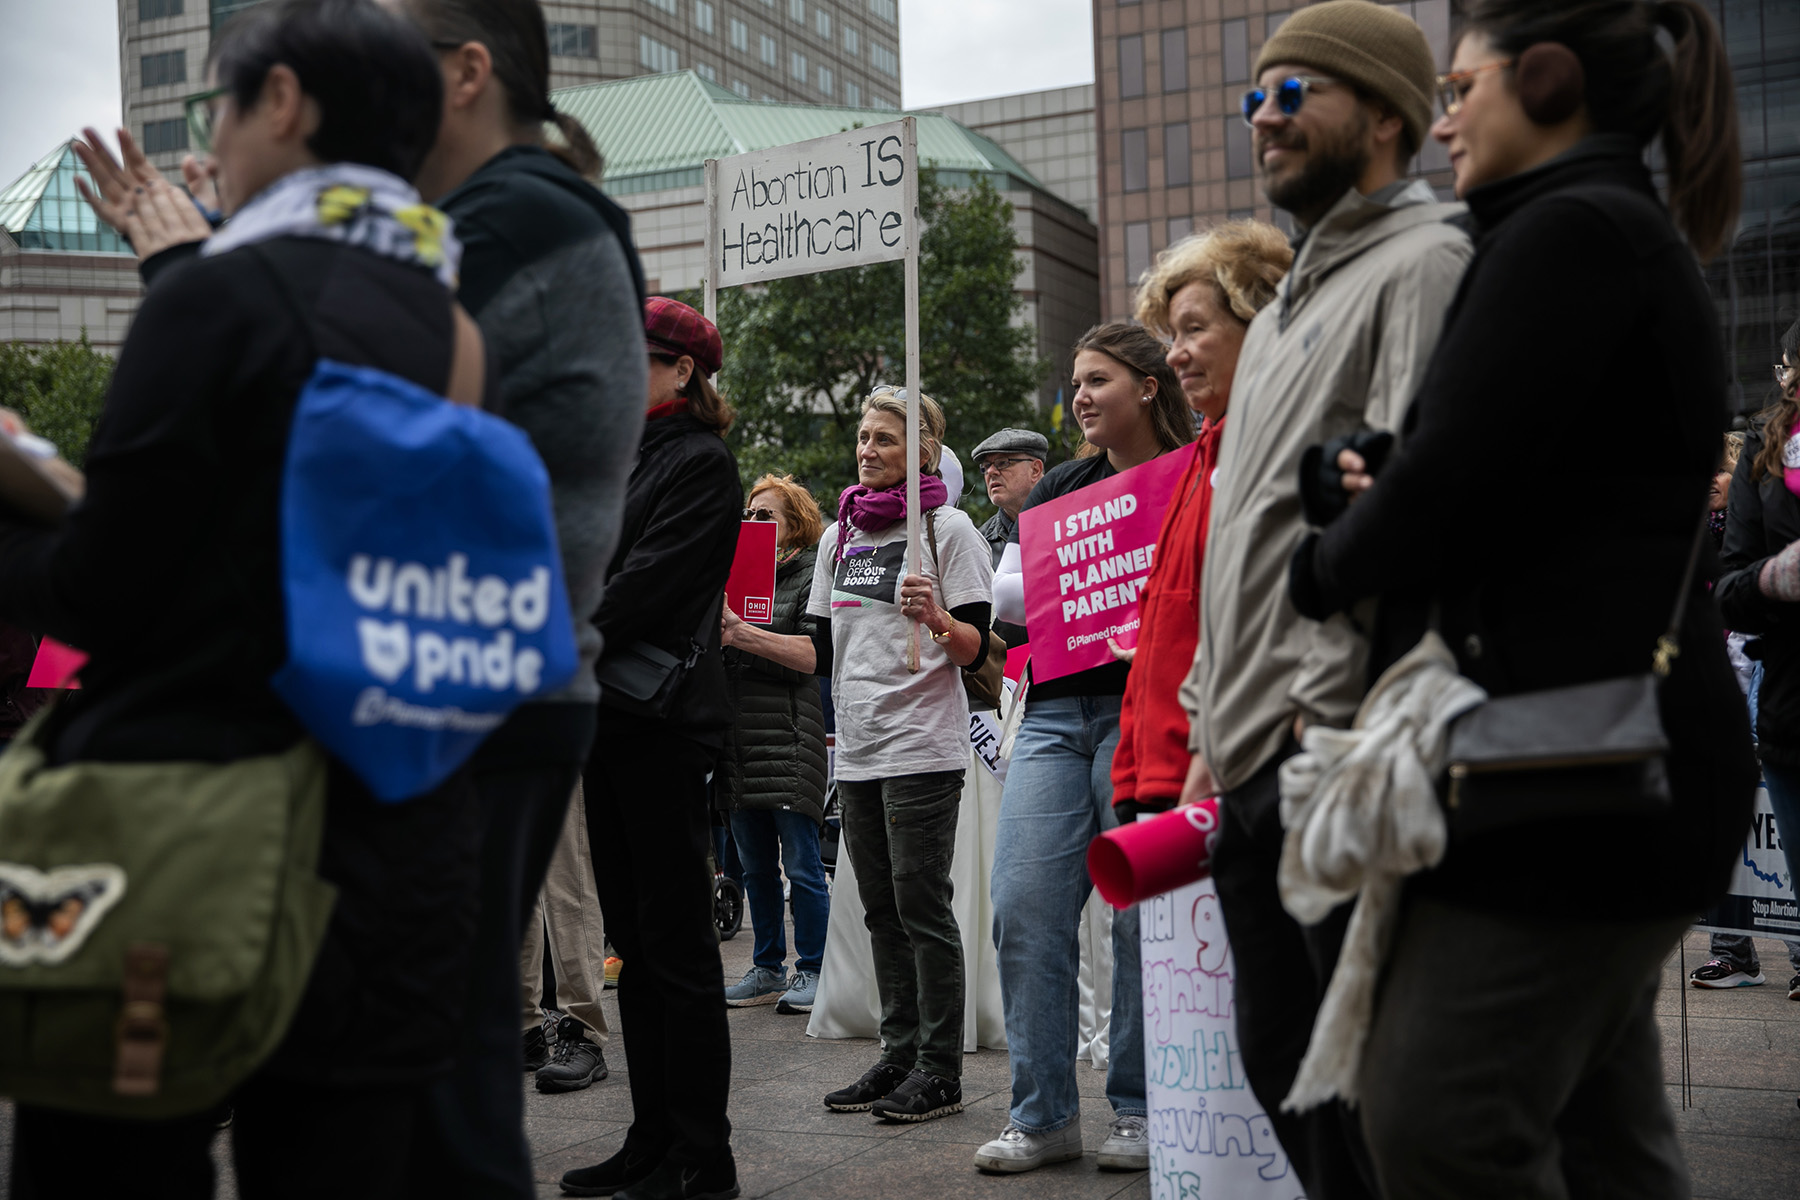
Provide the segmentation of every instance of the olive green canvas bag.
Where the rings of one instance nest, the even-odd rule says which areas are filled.
[[[38,740],[46,714],[39,715],[0,759],[0,1094],[31,1104],[103,1116],[164,1118],[199,1112],[221,1101],[274,1051],[296,1012],[331,913],[336,891],[316,875],[325,814],[326,761],[310,738],[284,753],[225,763],[76,763],[48,768]]]

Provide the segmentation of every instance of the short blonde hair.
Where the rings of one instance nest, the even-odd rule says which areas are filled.
[[[922,447],[925,452],[927,473],[938,475],[942,449],[942,440],[946,431],[946,421],[942,408],[934,399],[920,392],[920,430]],[[862,410],[864,416],[873,411],[880,411],[897,417],[904,431],[908,414],[904,390],[888,385],[880,385],[864,399]]]
[[[1726,473],[1734,472],[1742,452],[1745,440],[1743,433],[1734,431],[1725,433],[1723,452],[1721,463],[1721,470]]]
[[[790,474],[777,475],[770,473],[759,477],[750,488],[747,499],[752,503],[756,496],[766,491],[772,491],[781,496],[787,510],[789,527],[783,549],[815,545],[823,535],[824,525],[821,509],[812,494]]]
[[[1246,324],[1276,296],[1276,289],[1292,263],[1294,254],[1285,235],[1271,224],[1247,220],[1228,221],[1176,242],[1162,251],[1140,282],[1135,303],[1135,317],[1160,336],[1172,336],[1168,306],[1176,293],[1196,281],[1211,281],[1219,305]]]

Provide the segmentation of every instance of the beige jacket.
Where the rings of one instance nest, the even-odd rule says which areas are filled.
[[[1220,454],[1202,579],[1200,637],[1192,670],[1180,693],[1191,723],[1190,748],[1203,755],[1221,788],[1239,788],[1281,748],[1298,715],[1310,722],[1346,727],[1366,689],[1367,641],[1342,614],[1322,624],[1298,616],[1287,597],[1287,561],[1306,529],[1299,496],[1298,466],[1305,447],[1366,427],[1397,431],[1436,344],[1449,305],[1472,254],[1470,239],[1448,221],[1462,206],[1437,203],[1428,185],[1415,180],[1383,203],[1351,190],[1311,229],[1275,300],[1251,322],[1241,352]]]

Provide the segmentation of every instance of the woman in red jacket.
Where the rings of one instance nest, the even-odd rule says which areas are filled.
[[[1197,450],[1166,511],[1154,564],[1140,600],[1140,630],[1136,651],[1113,650],[1124,659],[1145,651],[1128,676],[1121,715],[1119,742],[1112,762],[1113,804],[1122,821],[1175,806],[1190,767],[1189,722],[1178,696],[1198,641],[1200,576],[1218,452],[1236,363],[1249,322],[1274,295],[1294,256],[1283,233],[1268,224],[1236,220],[1183,240],[1165,250],[1139,287],[1135,315],[1148,329],[1174,340],[1165,357],[1180,381],[1187,404],[1202,420]]]

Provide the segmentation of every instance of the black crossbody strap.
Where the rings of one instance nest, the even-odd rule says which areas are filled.
[[[1679,631],[1684,618],[1690,592],[1692,588],[1708,527],[1709,508],[1703,512],[1692,542],[1668,628],[1658,640],[1653,656],[1652,669],[1660,678],[1669,675],[1673,660],[1680,655]]]

